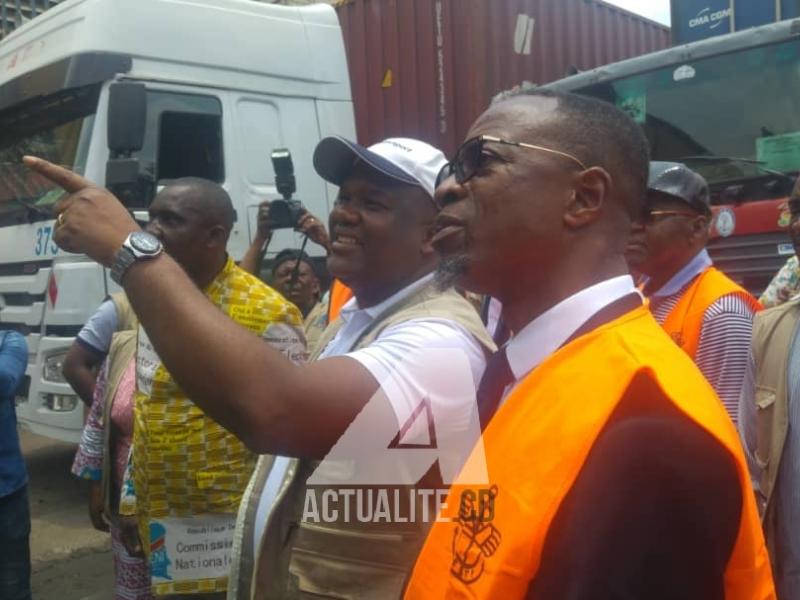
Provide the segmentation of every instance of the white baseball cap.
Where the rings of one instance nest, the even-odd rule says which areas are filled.
[[[424,142],[408,138],[390,138],[375,144],[367,148],[338,136],[323,138],[314,151],[313,162],[316,171],[325,180],[335,185],[341,186],[344,180],[351,172],[357,160],[363,161],[379,172],[403,183],[419,186],[433,198],[437,176],[447,161],[443,153],[434,147]]]

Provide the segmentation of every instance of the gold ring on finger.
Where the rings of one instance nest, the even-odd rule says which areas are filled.
[[[66,213],[63,212],[59,213],[56,220],[57,226],[63,226],[63,225],[65,221],[65,214]]]

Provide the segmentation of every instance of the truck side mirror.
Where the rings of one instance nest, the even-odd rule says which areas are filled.
[[[108,147],[113,158],[121,156],[129,156],[133,153],[139,151],[143,147],[146,124],[146,90],[144,84],[129,82],[119,82],[111,85],[109,91],[107,130]]]
[[[144,142],[147,112],[146,89],[142,83],[119,82],[110,85],[107,118],[107,135],[109,150],[109,158],[106,168],[106,187],[131,209],[146,207],[154,194],[155,184],[154,174],[146,169],[142,170],[140,163],[132,154],[141,150]]]

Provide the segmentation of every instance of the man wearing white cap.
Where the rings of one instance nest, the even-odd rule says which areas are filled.
[[[474,445],[480,431],[474,396],[488,354],[495,348],[472,306],[451,288],[441,292],[432,278],[439,259],[431,243],[437,210],[433,200],[436,177],[446,161],[441,152],[417,140],[394,138],[366,148],[341,138],[325,138],[314,152],[314,167],[324,179],[341,187],[330,218],[331,248],[328,270],[354,291],[354,297],[324,333],[314,362],[298,367],[218,313],[165,254],[126,248],[138,226],[109,192],[95,188],[79,176],[37,159],[25,159],[28,165],[72,194],[59,204],[56,240],[67,250],[85,253],[107,266],[119,262],[119,254],[133,254],[120,279],[159,356],[182,387],[204,411],[260,453],[269,453],[256,471],[239,515],[237,543],[239,559],[230,577],[229,598],[357,598],[400,598],[426,531],[438,511],[433,504]]]

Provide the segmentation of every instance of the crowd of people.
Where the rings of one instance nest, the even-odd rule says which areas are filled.
[[[326,227],[305,211],[297,227],[327,252],[327,273],[303,251],[283,250],[271,260],[264,284],[262,259],[271,239],[268,205],[261,206],[254,242],[238,266],[225,252],[234,217],[231,199],[219,185],[191,177],[170,182],[154,199],[144,231],[112,194],[75,174],[33,156],[25,164],[67,191],[57,206],[56,243],[108,266],[124,290],[101,305],[77,337],[64,366],[64,374],[90,409],[72,473],[90,481],[89,510],[93,526],[111,532],[117,599],[448,598],[790,600],[800,597],[800,540],[790,525],[798,515],[800,364],[800,302],[794,257],[759,300],[714,267],[707,251],[712,205],[706,180],[681,163],[650,162],[647,141],[638,125],[611,104],[571,94],[531,91],[497,101],[478,119],[451,160],[423,141],[392,137],[367,148],[337,136],[321,140],[312,159],[318,175],[340,189]],[[7,334],[0,348],[0,395],[10,396],[25,367],[24,339]],[[22,462],[0,478],[0,504],[27,506]],[[790,234],[800,252],[800,184],[790,198]],[[5,585],[6,555],[22,556],[7,543],[1,551],[0,586]]]

